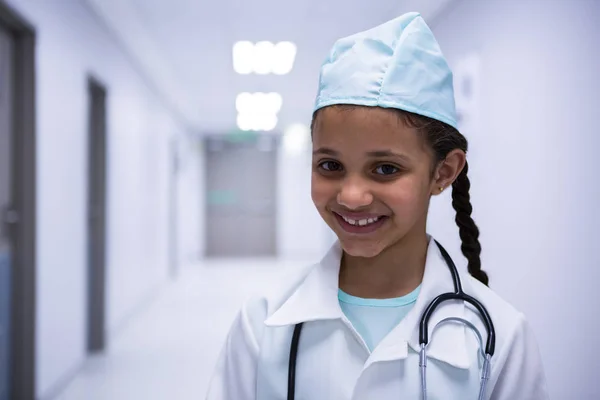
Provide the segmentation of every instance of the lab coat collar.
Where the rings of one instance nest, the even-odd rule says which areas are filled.
[[[264,323],[268,326],[279,326],[294,325],[302,322],[337,319],[344,315],[339,304],[338,296],[340,263],[342,255],[341,244],[337,240],[319,264],[315,266],[296,290],[283,304],[280,308],[273,313]]]
[[[314,267],[297,289],[264,323],[268,326],[287,326],[309,321],[343,319],[343,313],[338,301],[339,273],[342,251],[340,243],[336,242],[318,265]],[[429,237],[429,242],[426,265],[419,295],[414,306],[406,316],[381,342],[375,349],[369,359],[368,364],[376,362],[403,359],[408,356],[408,345],[416,352],[420,351],[419,336],[420,317],[431,301],[440,294],[453,291],[453,284],[450,271],[433,239]],[[462,324],[448,323],[441,325],[432,333],[433,327],[444,318],[451,316],[465,318],[465,306],[463,301],[448,301],[441,304],[432,316],[429,323],[429,343],[427,347],[428,357],[447,363],[457,368],[467,369],[470,365],[470,358],[467,350],[466,329]],[[461,279],[464,291],[469,291],[468,279]]]

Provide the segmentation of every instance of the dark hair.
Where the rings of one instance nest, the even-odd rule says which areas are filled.
[[[479,242],[479,230],[471,216],[472,212],[472,206],[470,202],[470,182],[468,176],[468,164],[467,162],[452,186],[452,205],[456,212],[455,222],[457,223],[462,244],[461,249],[468,262],[468,272],[486,286],[489,282],[488,274],[481,269],[481,246]],[[401,110],[395,109],[401,120],[408,126],[415,129],[422,134],[429,148],[433,150],[434,156],[434,166],[445,159],[452,150],[459,149],[466,153],[468,149],[468,141],[458,130],[447,124],[431,118]],[[313,116],[311,132],[316,123],[317,111]],[[344,105],[342,106],[335,106],[343,109],[354,108],[358,106]]]

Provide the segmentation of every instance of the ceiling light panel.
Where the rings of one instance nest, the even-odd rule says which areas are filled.
[[[233,65],[235,72],[245,75],[250,74],[266,75],[270,74],[283,75],[290,73],[292,71],[298,49],[294,43],[287,41],[283,41],[276,44],[268,41],[262,41],[255,43],[247,41],[239,41],[234,44],[233,49]]]

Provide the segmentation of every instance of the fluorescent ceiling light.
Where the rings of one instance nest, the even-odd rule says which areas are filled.
[[[262,41],[255,44],[254,48],[253,67],[254,73],[261,75],[265,75],[271,73],[273,63],[275,59],[274,44],[266,41]]]
[[[248,74],[255,73],[260,75],[273,74],[281,75],[288,74],[293,68],[294,63],[297,51],[297,47],[294,43],[287,41],[280,42],[276,44],[268,41],[261,41],[255,44],[248,41],[239,41],[234,44],[233,49],[233,62],[234,70],[240,74]]]
[[[277,115],[281,109],[283,100],[281,94],[274,92],[267,93],[259,92],[255,93],[243,92],[236,96],[236,109],[238,113],[237,122],[239,129],[246,131],[271,131],[276,127],[278,122]]]
[[[234,44],[233,49],[233,59],[234,69],[237,73],[242,74],[249,74],[253,72],[254,64],[253,66],[254,58],[254,44],[248,41],[241,41]]]
[[[290,73],[293,67],[297,50],[295,44],[291,42],[279,42],[275,47],[275,53],[276,55],[273,61],[272,68],[272,73],[279,75],[284,75]]]

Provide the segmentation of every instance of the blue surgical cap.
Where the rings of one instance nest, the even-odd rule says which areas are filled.
[[[315,110],[331,105],[342,104],[395,108],[429,117],[446,123],[458,129],[457,124],[453,85],[453,75],[432,32],[418,12],[411,12],[369,30],[339,39],[334,45],[321,68]]]

